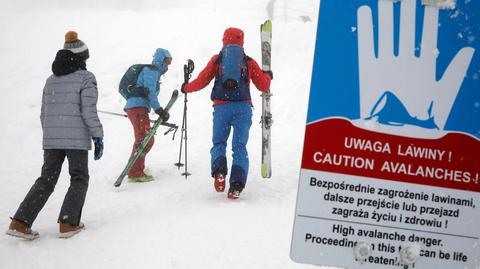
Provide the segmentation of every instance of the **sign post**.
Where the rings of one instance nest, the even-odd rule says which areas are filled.
[[[295,262],[350,268],[387,269],[396,268],[445,269],[480,269],[480,1],[374,0],[321,0],[313,72],[291,250],[291,257]]]

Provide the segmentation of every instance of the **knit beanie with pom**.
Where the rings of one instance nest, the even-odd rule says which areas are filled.
[[[78,56],[84,61],[88,59],[89,57],[89,52],[88,48],[84,42],[82,40],[78,39],[78,34],[74,31],[69,31],[65,34],[65,38],[64,49],[65,49],[69,50],[74,53]]]

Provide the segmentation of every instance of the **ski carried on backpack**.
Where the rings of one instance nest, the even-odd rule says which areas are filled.
[[[130,158],[126,166],[120,175],[117,179],[114,184],[115,187],[119,187],[121,184],[125,176],[128,174],[132,167],[146,148],[148,143],[152,138],[155,135],[156,131],[163,122],[163,120],[160,116],[155,122],[153,126],[144,139],[141,144],[136,150],[132,158]],[[177,99],[179,94],[178,90],[174,90],[170,99],[168,103],[165,107],[164,110],[168,112]]]
[[[263,178],[270,178],[272,174],[271,161],[271,126],[273,122],[272,120],[271,107],[271,95],[270,90],[262,94],[262,114],[261,118],[262,134],[262,152],[261,173]],[[272,22],[268,20],[260,26],[261,39],[262,61],[262,71],[271,71],[271,52],[272,30]]]

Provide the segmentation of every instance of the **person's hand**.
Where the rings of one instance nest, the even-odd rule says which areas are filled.
[[[164,110],[161,106],[159,109],[155,110],[155,113],[159,115],[159,117],[164,121],[162,122],[167,122],[169,118],[169,114],[168,111]]]
[[[181,92],[185,94],[187,93],[184,88],[185,88],[185,85],[188,84],[184,82],[181,86]]]
[[[268,75],[272,81],[273,79],[273,73],[270,69],[269,71],[263,71],[263,73]]]
[[[437,75],[437,57],[439,53],[437,43],[439,10],[435,8],[425,8],[423,27],[419,56],[416,56],[415,40],[418,29],[415,24],[416,0],[406,0],[401,2],[400,25],[399,39],[394,38],[394,24],[393,1],[378,1],[378,26],[374,26],[371,6],[365,5],[361,6],[357,11],[360,97],[360,117],[364,119],[380,115],[381,106],[385,107],[381,121],[391,125],[398,124],[411,124],[426,128],[436,128],[443,130],[468,68],[471,62],[474,51],[473,47],[465,47],[456,52],[452,52],[455,57],[443,67],[442,76]],[[398,39],[398,55],[395,55],[395,43]],[[397,117],[403,110],[405,119]],[[378,37],[378,53],[376,47]],[[378,30],[378,34],[373,33]]]
[[[104,148],[103,137],[93,137],[92,139],[94,143],[94,160],[98,160],[102,157]]]

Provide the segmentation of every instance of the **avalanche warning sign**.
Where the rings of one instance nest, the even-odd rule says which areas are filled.
[[[320,5],[312,79],[290,258],[297,262],[348,268],[361,268],[480,269],[480,17],[480,2],[468,0],[322,0]]]

